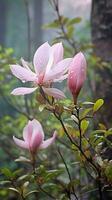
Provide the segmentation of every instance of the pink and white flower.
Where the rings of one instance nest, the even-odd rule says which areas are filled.
[[[28,149],[32,154],[35,154],[38,150],[47,148],[47,147],[53,143],[56,137],[56,132],[54,132],[53,136],[51,138],[44,141],[44,133],[41,125],[40,122],[35,119],[32,119],[34,120],[28,122],[28,124],[24,127],[23,132],[23,139],[25,140],[21,140],[17,138],[14,135],[13,138],[14,142],[20,147],[24,149]]]
[[[42,87],[45,93],[56,98],[64,98],[65,96],[63,92],[55,88],[50,88],[51,84],[55,82],[62,81],[67,78],[67,74],[66,73],[70,64],[72,60],[72,58],[69,58],[63,59],[63,48],[62,43],[57,43],[51,46],[46,42],[38,48],[34,55],[33,62],[34,68],[34,72],[32,72],[27,63],[27,62],[22,59],[22,66],[18,65],[19,64],[13,65],[11,65],[11,70],[13,75],[15,76],[23,82],[33,82],[34,87],[29,88],[27,87],[20,87],[13,90],[12,93],[14,95],[23,95],[28,94],[33,92],[40,86]],[[58,94],[59,92],[59,96]]]
[[[83,53],[80,52],[76,54],[73,59],[69,67],[68,76],[68,86],[73,96],[74,101],[75,105],[77,102],[77,98],[80,91],[83,85],[86,78],[86,71],[87,67],[86,60],[83,54]]]

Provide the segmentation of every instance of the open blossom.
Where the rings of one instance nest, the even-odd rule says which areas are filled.
[[[64,98],[65,96],[63,92],[55,88],[52,88],[50,87],[53,82],[56,82],[61,81],[67,78],[67,74],[66,73],[70,64],[72,59],[70,58],[63,59],[63,48],[62,43],[57,43],[51,46],[46,42],[38,48],[34,55],[33,62],[34,68],[34,72],[32,72],[27,63],[22,58],[22,66],[21,66],[17,64],[15,65],[11,65],[11,68],[12,74],[18,78],[23,82],[33,82],[34,87],[30,88],[26,87],[20,87],[13,90],[12,93],[14,95],[23,95],[31,93],[35,91],[39,85],[42,87],[45,93],[56,98]]]
[[[77,102],[77,98],[80,91],[83,85],[86,78],[86,70],[87,66],[85,58],[83,54],[84,53],[79,52],[79,53],[75,55],[69,67],[68,78],[68,86],[72,94],[74,99],[74,103],[76,104]]]
[[[32,119],[34,120],[28,122],[28,123],[23,130],[23,138],[24,140],[17,139],[14,135],[13,138],[14,142],[20,147],[26,149],[27,149],[33,154],[34,154],[38,151],[36,150],[44,149],[46,148],[54,142],[56,136],[56,132],[54,132],[53,136],[51,138],[44,141],[44,134],[41,124],[36,119]]]

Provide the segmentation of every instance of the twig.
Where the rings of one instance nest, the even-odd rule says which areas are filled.
[[[72,39],[70,40],[67,34],[62,21],[59,9],[59,1],[57,0],[53,0],[52,5],[54,5],[54,8],[57,14],[58,20],[60,24],[60,27],[64,36],[65,39],[74,50],[75,52],[73,53],[77,53],[77,50],[75,45],[75,41],[72,41]]]
[[[65,166],[66,170],[67,171],[70,182],[72,182],[71,174],[70,173],[67,165],[62,154],[61,153],[59,148],[58,147],[58,152]],[[78,200],[78,198],[76,194],[73,186],[72,187],[73,193],[76,199],[77,200]]]
[[[39,189],[48,196],[52,199],[55,199],[56,200],[56,198],[45,190],[39,185]]]

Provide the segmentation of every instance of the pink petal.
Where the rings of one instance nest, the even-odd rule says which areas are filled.
[[[16,95],[22,95],[29,94],[33,92],[37,89],[37,87],[35,88],[19,87],[15,89],[11,92],[11,94]]]
[[[47,88],[43,87],[44,92],[48,95],[51,96],[52,96],[57,99],[62,99],[66,97],[64,93],[61,91],[55,88]]]
[[[44,142],[40,145],[39,149],[44,149],[51,145],[55,140],[57,133],[56,135],[56,130],[53,135],[50,139],[47,139],[46,141],[42,141]]]
[[[26,82],[29,81],[35,81],[36,77],[36,74],[31,71],[30,69],[25,69],[27,68],[22,67],[19,65],[11,65],[10,69],[11,69],[12,74],[18,78],[22,81]]]
[[[29,144],[30,143],[33,131],[33,127],[31,122],[33,121],[29,121],[27,125],[24,127],[23,132],[23,137],[25,141]]]
[[[43,141],[43,136],[41,132],[38,131],[40,130],[33,130],[32,139],[31,137],[30,145],[30,149],[32,152],[36,152],[39,147]]]
[[[42,81],[46,82],[49,81],[53,81],[54,79],[58,79],[59,78],[63,75],[64,75],[65,72],[67,72],[69,66],[72,60],[72,58],[67,58],[63,60],[58,63],[50,70],[48,74],[45,74],[44,80]]]
[[[62,43],[58,43],[54,44],[51,48],[52,53],[53,51],[54,57],[54,64],[56,64],[63,59],[63,50],[64,52]]]
[[[49,72],[52,67],[54,60],[54,56],[52,51],[50,54],[48,63],[46,67],[45,74],[49,74]]]
[[[35,71],[37,74],[38,75],[43,72],[44,72],[46,67],[48,63],[49,57],[50,48],[51,48],[49,44],[48,43],[47,41],[46,43],[45,43],[38,48],[34,55],[34,57],[33,62]]]
[[[43,129],[40,123],[40,122],[35,119],[34,118],[31,122],[31,123],[33,127],[33,131],[36,130],[34,131],[40,132],[42,136],[42,140],[44,140],[44,134]]]
[[[17,145],[22,148],[27,149],[29,149],[29,147],[27,143],[25,141],[18,139],[14,136],[13,135],[13,139],[16,144]]]
[[[71,63],[69,68],[68,83],[69,88],[71,92],[74,97],[74,101],[76,99],[80,91],[81,87],[82,87],[84,82],[86,78],[86,67],[87,69],[86,61],[84,56],[81,52],[77,54],[76,55],[73,59],[72,63]]]
[[[64,74],[66,75],[63,75],[59,78],[54,80],[53,82],[61,82],[66,79],[68,78],[68,74]]]
[[[57,64],[59,61],[63,59],[63,48],[62,43],[57,43],[55,44],[51,47],[49,56],[49,60],[47,65],[45,74],[48,75],[51,68],[52,71],[53,66]]]
[[[23,67],[29,70],[30,69],[28,65],[30,64],[22,58],[21,57],[21,62]]]

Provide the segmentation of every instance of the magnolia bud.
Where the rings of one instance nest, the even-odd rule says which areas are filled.
[[[83,85],[86,78],[86,66],[87,68],[86,61],[84,56],[81,52],[77,54],[76,53],[76,57],[75,55],[69,67],[68,78],[68,86],[73,96],[74,102],[75,105],[77,102],[77,98],[80,91]]]

